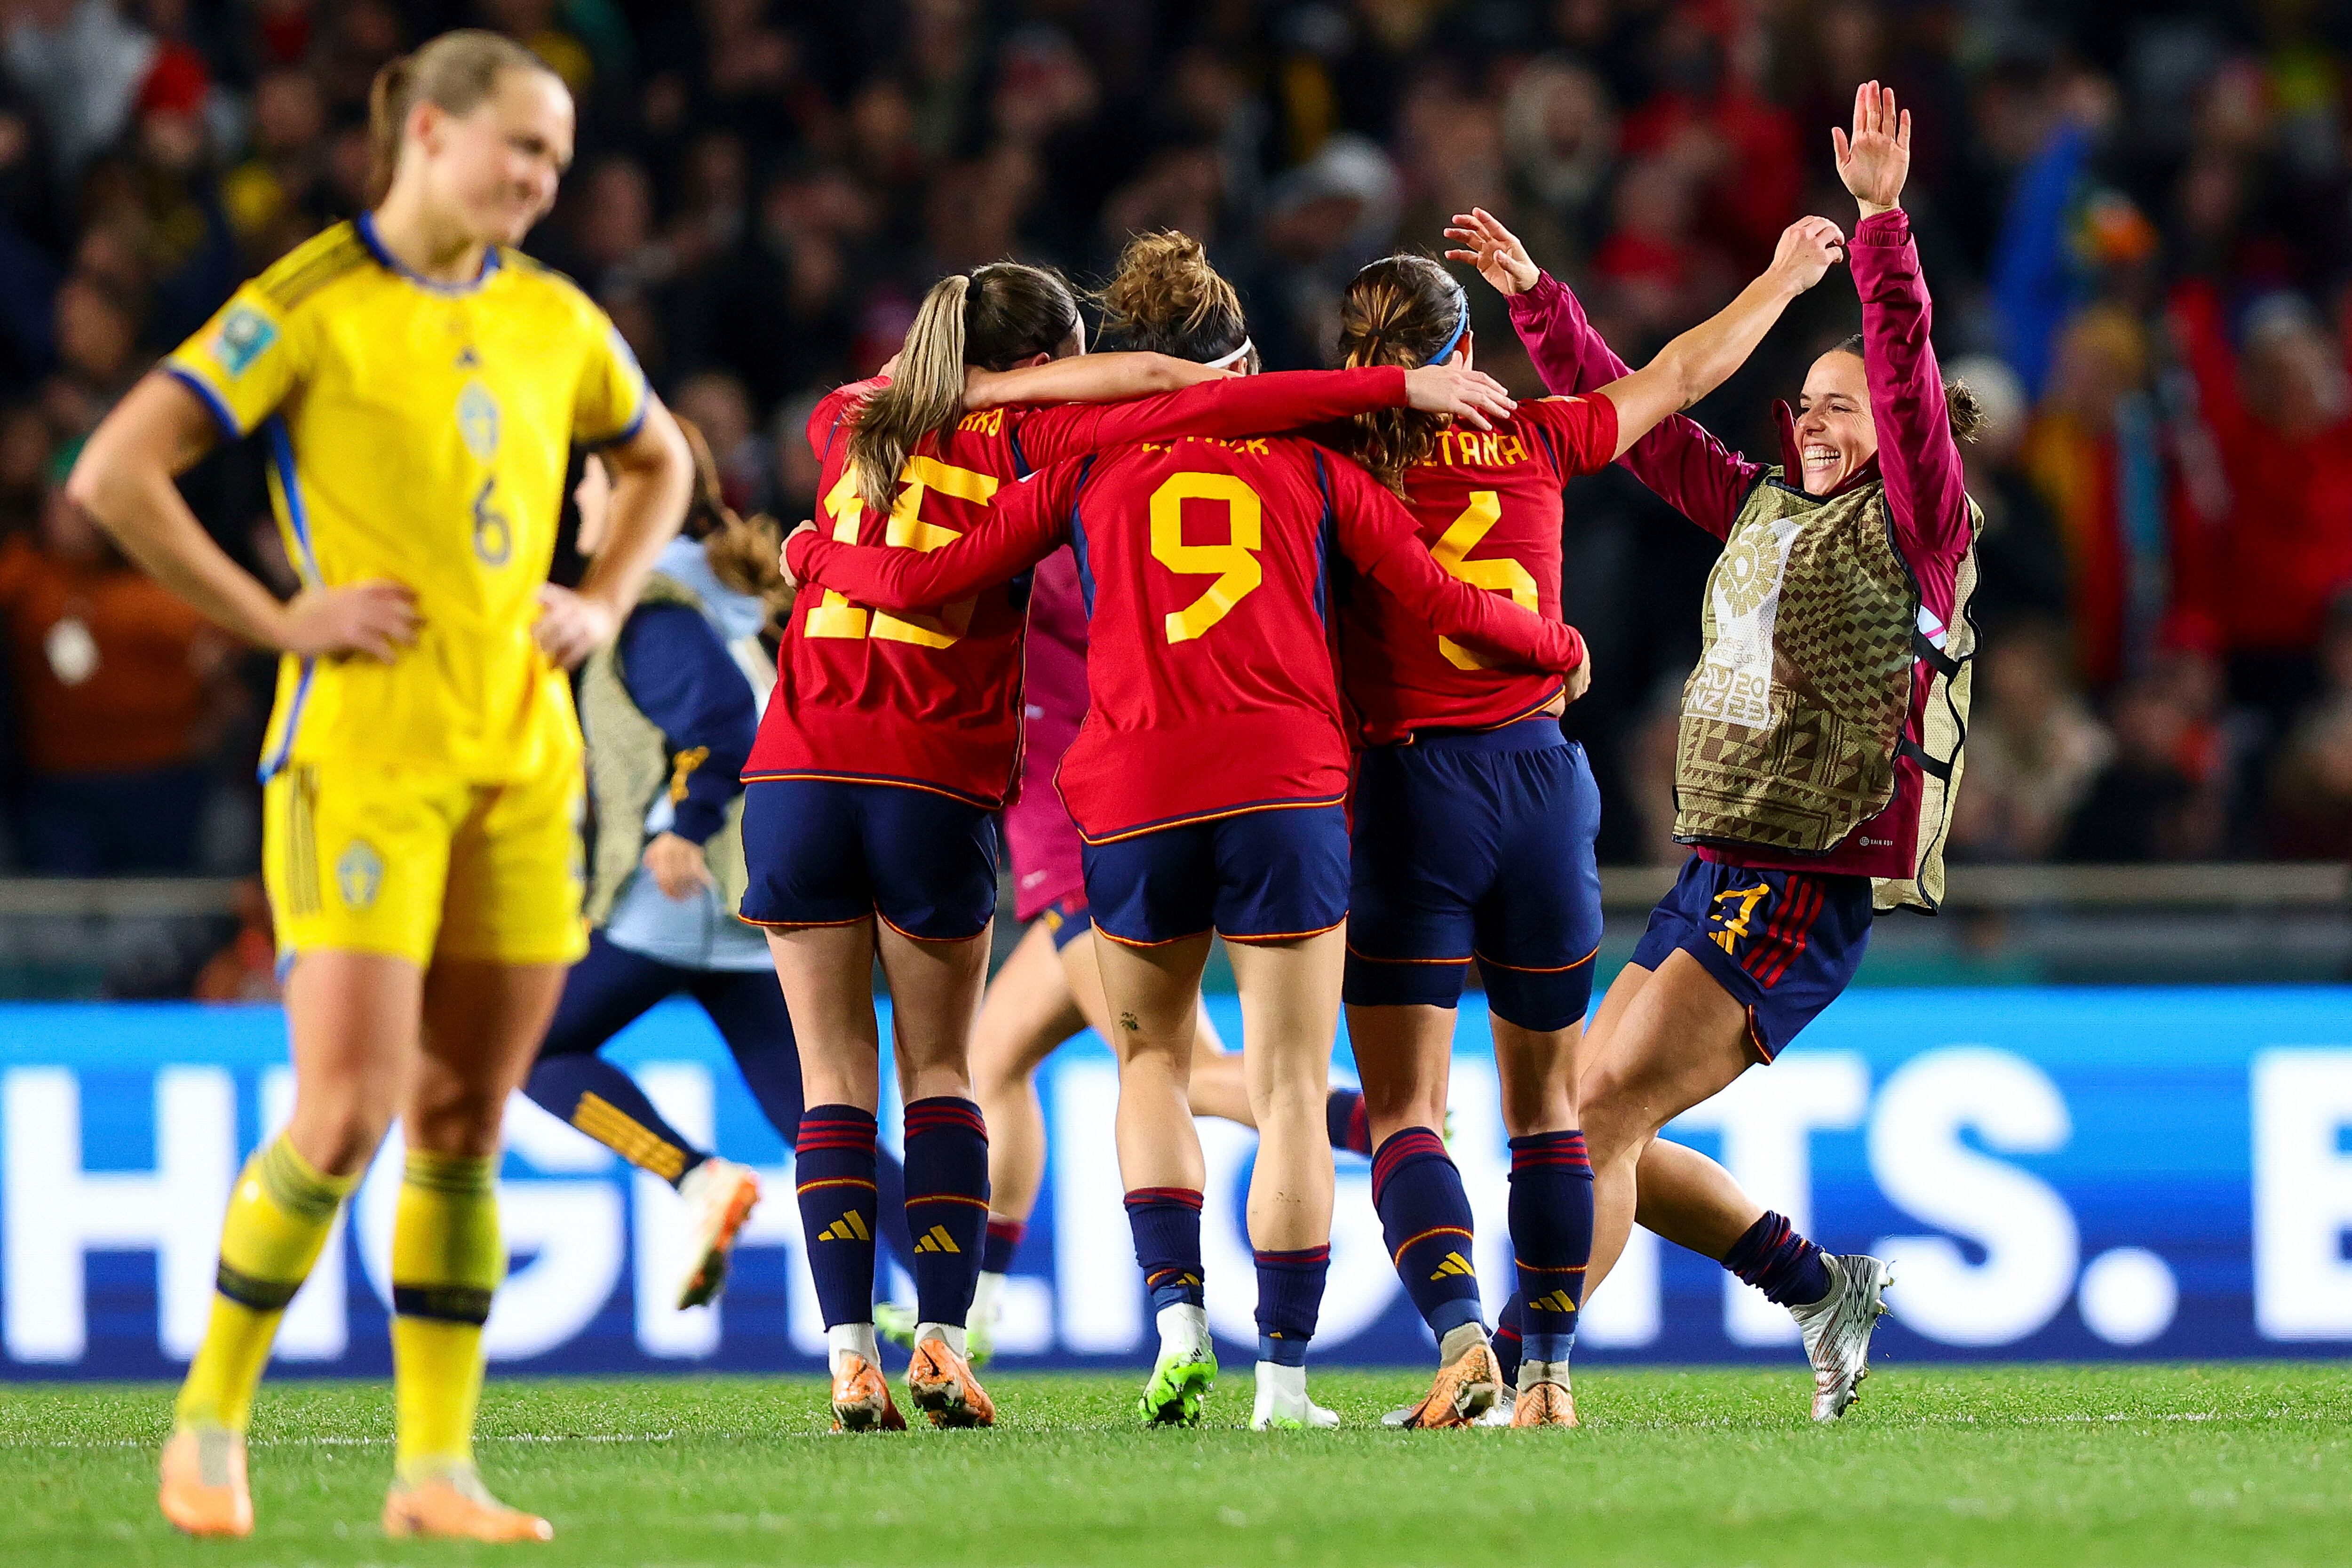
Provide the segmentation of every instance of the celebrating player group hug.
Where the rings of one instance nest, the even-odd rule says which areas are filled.
[[[1731,304],[1633,371],[1493,216],[1458,215],[1446,253],[1496,288],[1552,396],[1517,405],[1475,369],[1465,289],[1439,261],[1404,253],[1366,266],[1340,300],[1339,371],[1261,374],[1238,296],[1186,236],[1136,237],[1099,296],[1110,353],[1090,353],[1077,296],[1050,269],[1003,261],[938,283],[883,374],[834,392],[810,419],[823,517],[791,534],[728,510],[699,438],[667,414],[600,310],[512,248],[548,209],[572,148],[572,103],[544,65],[495,36],[455,33],[386,68],[374,93],[377,202],[263,273],[123,402],[88,446],[70,491],[144,565],[230,629],[285,655],[265,758],[267,876],[284,958],[297,1099],[233,1190],[210,1321],[163,1459],[162,1510],[194,1534],[250,1531],[244,1429],[276,1328],[394,1117],[407,1145],[391,1261],[398,1465],[383,1521],[392,1534],[547,1540],[551,1526],[491,1497],[471,1456],[485,1320],[505,1267],[492,1184],[503,1104],[515,1088],[680,1190],[694,1223],[680,1305],[714,1299],[759,1181],[679,1134],[598,1047],[656,1001],[684,993],[707,1009],[793,1154],[805,1254],[825,1321],[835,1430],[903,1430],[877,1340],[907,1342],[906,1400],[940,1426],[994,1421],[977,1375],[1045,1156],[1033,1071],[1085,1024],[1118,1057],[1118,1170],[1160,1342],[1140,1417],[1189,1426],[1219,1376],[1203,1302],[1200,1112],[1257,1129],[1246,1215],[1257,1284],[1255,1427],[1334,1426],[1306,1381],[1331,1239],[1335,1146],[1364,1152],[1393,1266],[1440,1347],[1430,1393],[1392,1425],[1575,1426],[1570,1368],[1578,1312],[1640,1223],[1723,1264],[1795,1315],[1826,1420],[1855,1397],[1888,1273],[1875,1258],[1829,1256],[1660,1127],[1781,1050],[1853,976],[1876,910],[1934,907],[1968,702],[1975,514],[1956,451],[1974,405],[1939,380],[1920,267],[1901,207],[1910,119],[1873,82],[1832,143],[1860,224],[1804,218]],[[1695,852],[1586,1027],[1601,924],[1593,777],[1559,717],[1593,679],[1581,638],[1559,619],[1563,484],[1618,460],[1722,544],[1680,713],[1675,834]],[[1484,976],[1510,1152],[1511,1300],[1484,1321],[1466,1196],[1444,1138],[1456,1002],[1474,960]],[[1735,455],[1680,413],[1742,364],[1793,299],[1843,262],[1861,296],[1864,332],[1813,362],[1769,466]],[[172,482],[214,442],[259,432],[300,593],[282,605],[210,542]],[[594,450],[576,493],[587,572],[576,592],[547,584],[572,448]],[[904,1160],[878,1149],[877,958],[889,985]],[[1244,1023],[1237,1054],[1215,1037],[1199,996],[1213,935],[1228,944]],[[989,984],[1001,816],[1026,935]],[[875,1303],[877,1243],[913,1277],[911,1310]],[[1343,1004],[1361,1090],[1327,1080]]]

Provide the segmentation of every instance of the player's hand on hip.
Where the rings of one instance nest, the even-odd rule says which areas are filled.
[[[1449,363],[1407,369],[1405,378],[1409,407],[1424,412],[1449,414],[1480,430],[1492,429],[1490,421],[1510,417],[1517,406],[1502,384],[1483,373]]]
[[[539,589],[541,614],[531,627],[534,638],[551,663],[567,669],[574,667],[617,634],[621,617],[604,602],[549,583]]]
[[[284,606],[284,630],[278,641],[279,649],[309,659],[358,653],[388,664],[415,644],[422,623],[414,592],[404,584],[386,580],[370,580],[346,585],[306,587]]]
[[[814,534],[818,527],[812,520],[803,520],[784,540],[780,549],[779,563],[780,573],[786,586],[796,589],[803,585],[803,581],[793,570],[790,560],[790,548],[793,538],[805,533]]]
[[[646,845],[641,861],[665,896],[675,900],[685,900],[713,886],[702,847],[671,831],[656,835]]]
[[[1572,702],[1586,695],[1591,685],[1592,659],[1590,646],[1588,642],[1585,658],[1580,664],[1565,677],[1563,693],[1566,702]]]
[[[1473,265],[1497,291],[1507,297],[1527,291],[1537,284],[1541,274],[1521,241],[1483,208],[1475,208],[1469,214],[1457,214],[1444,233],[1462,247],[1445,251],[1445,258]]]

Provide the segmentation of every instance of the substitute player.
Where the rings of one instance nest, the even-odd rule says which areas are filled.
[[[1349,596],[1341,641],[1343,677],[1366,743],[1356,780],[1347,991],[1349,1026],[1374,1139],[1373,1195],[1396,1268],[1440,1346],[1440,1372],[1407,1426],[1458,1426],[1476,1419],[1502,1394],[1501,1375],[1481,1319],[1468,1198],[1442,1139],[1457,1001],[1474,955],[1484,975],[1512,1163],[1509,1224],[1526,1337],[1513,1423],[1524,1426],[1576,1425],[1567,1365],[1591,1244],[1592,1176],[1579,1121],[1574,1067],[1602,923],[1594,847],[1600,800],[1580,745],[1565,741],[1558,720],[1570,695],[1556,678],[1494,669],[1471,651],[1428,633],[1376,584]],[[1785,309],[1837,261],[1843,236],[1827,219],[1806,218],[1782,235],[1773,266],[1716,317],[1671,342],[1650,364],[1580,398],[1527,402],[1491,433],[1453,430],[1413,412],[1360,415],[1344,437],[1352,455],[1406,500],[1434,557],[1457,577],[1559,619],[1562,484],[1604,466],[1664,419],[1706,395],[1744,361]],[[1364,268],[1341,298],[1339,349],[1347,364],[1472,363],[1467,300],[1454,279],[1431,258],[1395,255]]]
[[[795,1166],[811,1266],[827,1328],[836,1425],[848,1431],[903,1426],[877,1365],[871,1298],[878,1063],[871,973],[877,953],[888,981],[906,1125],[907,1220],[916,1242],[917,1325],[908,1394],[937,1425],[987,1425],[993,1408],[971,1371],[965,1331],[987,1220],[987,1139],[970,1086],[967,1048],[985,973],[998,862],[993,814],[1006,799],[1018,761],[1024,581],[964,597],[876,607],[835,592],[801,594],[781,647],[778,685],[747,768],[745,917],[764,926],[803,1052],[805,1111]],[[1151,355],[1078,359],[1085,339],[1075,297],[1057,273],[999,262],[942,281],[929,293],[888,376],[840,388],[815,409],[808,431],[821,462],[820,502],[835,536],[912,555],[941,549],[988,516],[992,499],[1041,465],[1120,441],[1228,434],[1319,421],[1412,398],[1465,412],[1509,406],[1498,385],[1457,371],[1392,381],[1374,373],[1306,373],[1261,384]],[[1208,379],[1178,393],[1094,407],[963,409],[970,373],[1030,367],[1028,395],[1129,397],[1140,387]]]
[[[1862,213],[1847,254],[1863,308],[1864,332],[1813,362],[1797,411],[1780,409],[1783,461],[1769,468],[1730,453],[1689,419],[1670,419],[1627,454],[1627,467],[1693,521],[1726,541],[1706,593],[1703,658],[1685,688],[1677,752],[1677,838],[1696,849],[1598,1011],[1580,1089],[1596,1185],[1595,1285],[1613,1263],[1636,1216],[1661,1234],[1723,1262],[1795,1316],[1814,1373],[1813,1418],[1835,1419],[1856,1395],[1889,1274],[1878,1258],[1828,1256],[1698,1152],[1654,1138],[1664,1122],[1777,1054],[1846,986],[1861,960],[1875,910],[1936,910],[1943,893],[1942,842],[1959,774],[1976,636],[1968,616],[1980,515],[1965,491],[1957,442],[1972,432],[1977,410],[1964,386],[1943,384],[1930,340],[1931,306],[1899,198],[1908,166],[1910,122],[1891,92],[1872,82],[1857,89],[1852,133],[1832,130],[1838,173]],[[1571,392],[1624,373],[1563,288],[1540,275],[1514,238],[1482,213],[1449,230],[1510,300],[1514,319],[1549,386]]]
[[[284,653],[265,757],[265,871],[281,949],[297,1090],[290,1124],[247,1163],[229,1203],[211,1321],[179,1397],[160,1491],[166,1518],[194,1534],[249,1532],[244,1428],[276,1327],[395,1114],[409,1146],[392,1245],[396,1475],[382,1520],[389,1534],[547,1540],[547,1521],[499,1504],[478,1478],[470,1442],[483,1371],[482,1326],[505,1267],[492,1189],[503,1104],[522,1079],[584,938],[580,915],[581,742],[564,670],[612,637],[684,510],[691,472],[682,439],[604,315],[576,288],[510,249],[547,211],[572,153],[573,108],[562,81],[521,47],[488,32],[454,32],[383,69],[371,99],[376,199],[370,212],[318,236],[250,283],[100,425],[68,489],[140,563],[234,633]],[[215,442],[258,431],[268,442],[272,500],[303,589],[283,605],[211,542],[172,482]],[[611,537],[576,594],[546,584],[570,447],[600,446],[614,475]]]
[[[1122,1075],[1117,1133],[1137,1252],[1162,1330],[1161,1355],[1142,1400],[1147,1419],[1192,1422],[1216,1371],[1202,1307],[1200,1221],[1203,1166],[1187,1092],[1198,988],[1213,931],[1226,938],[1244,1015],[1244,1061],[1260,1142],[1249,1202],[1261,1337],[1254,1427],[1336,1423],[1307,1397],[1304,1364],[1328,1271],[1333,1173],[1324,1120],[1347,908],[1346,793],[1349,754],[1325,633],[1327,551],[1335,549],[1447,634],[1492,655],[1564,675],[1584,662],[1576,633],[1444,576],[1421,545],[1402,508],[1354,466],[1292,437],[1149,441],[1058,466],[1022,487],[970,531],[927,552],[836,542],[805,527],[787,542],[787,574],[887,609],[935,603],[1021,574],[1066,542],[1075,548],[1087,602],[1089,711],[1057,774],[1061,792],[1086,841],[1086,881]],[[1237,297],[1188,237],[1162,233],[1131,241],[1104,302],[1133,345],[1255,370]]]

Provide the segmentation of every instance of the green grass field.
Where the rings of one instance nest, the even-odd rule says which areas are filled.
[[[2352,1559],[2352,1364],[1880,1370],[1849,1419],[1825,1429],[1804,1421],[1800,1372],[1593,1373],[1580,1380],[1580,1433],[1390,1433],[1377,1414],[1418,1391],[1409,1376],[1322,1373],[1316,1387],[1349,1421],[1339,1432],[1257,1436],[1247,1433],[1248,1368],[1232,1369],[1203,1430],[1150,1433],[1129,1425],[1129,1378],[999,1374],[996,1430],[846,1438],[824,1434],[821,1384],[803,1378],[494,1382],[485,1398],[483,1464],[495,1489],[557,1522],[553,1547],[471,1548],[386,1542],[374,1523],[390,1461],[389,1392],[374,1384],[280,1383],[264,1392],[251,1458],[259,1528],[247,1543],[183,1542],[154,1513],[152,1453],[168,1428],[169,1391],[154,1386],[19,1387],[0,1392],[0,1563],[21,1564],[541,1563],[549,1564],[959,1563],[1334,1564],[1961,1564],[2340,1563]]]

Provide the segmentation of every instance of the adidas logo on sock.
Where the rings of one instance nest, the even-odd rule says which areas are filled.
[[[1452,1277],[1475,1277],[1475,1271],[1458,1251],[1450,1251],[1429,1278],[1433,1280]]]
[[[917,1253],[960,1253],[961,1249],[942,1226],[935,1225],[916,1241],[913,1250]]]
[[[840,1219],[818,1234],[817,1240],[822,1241],[871,1241],[871,1234],[859,1215],[855,1210],[845,1212]]]
[[[1525,1306],[1539,1310],[1572,1314],[1579,1310],[1579,1303],[1563,1289],[1556,1289],[1549,1294],[1528,1300]]]

